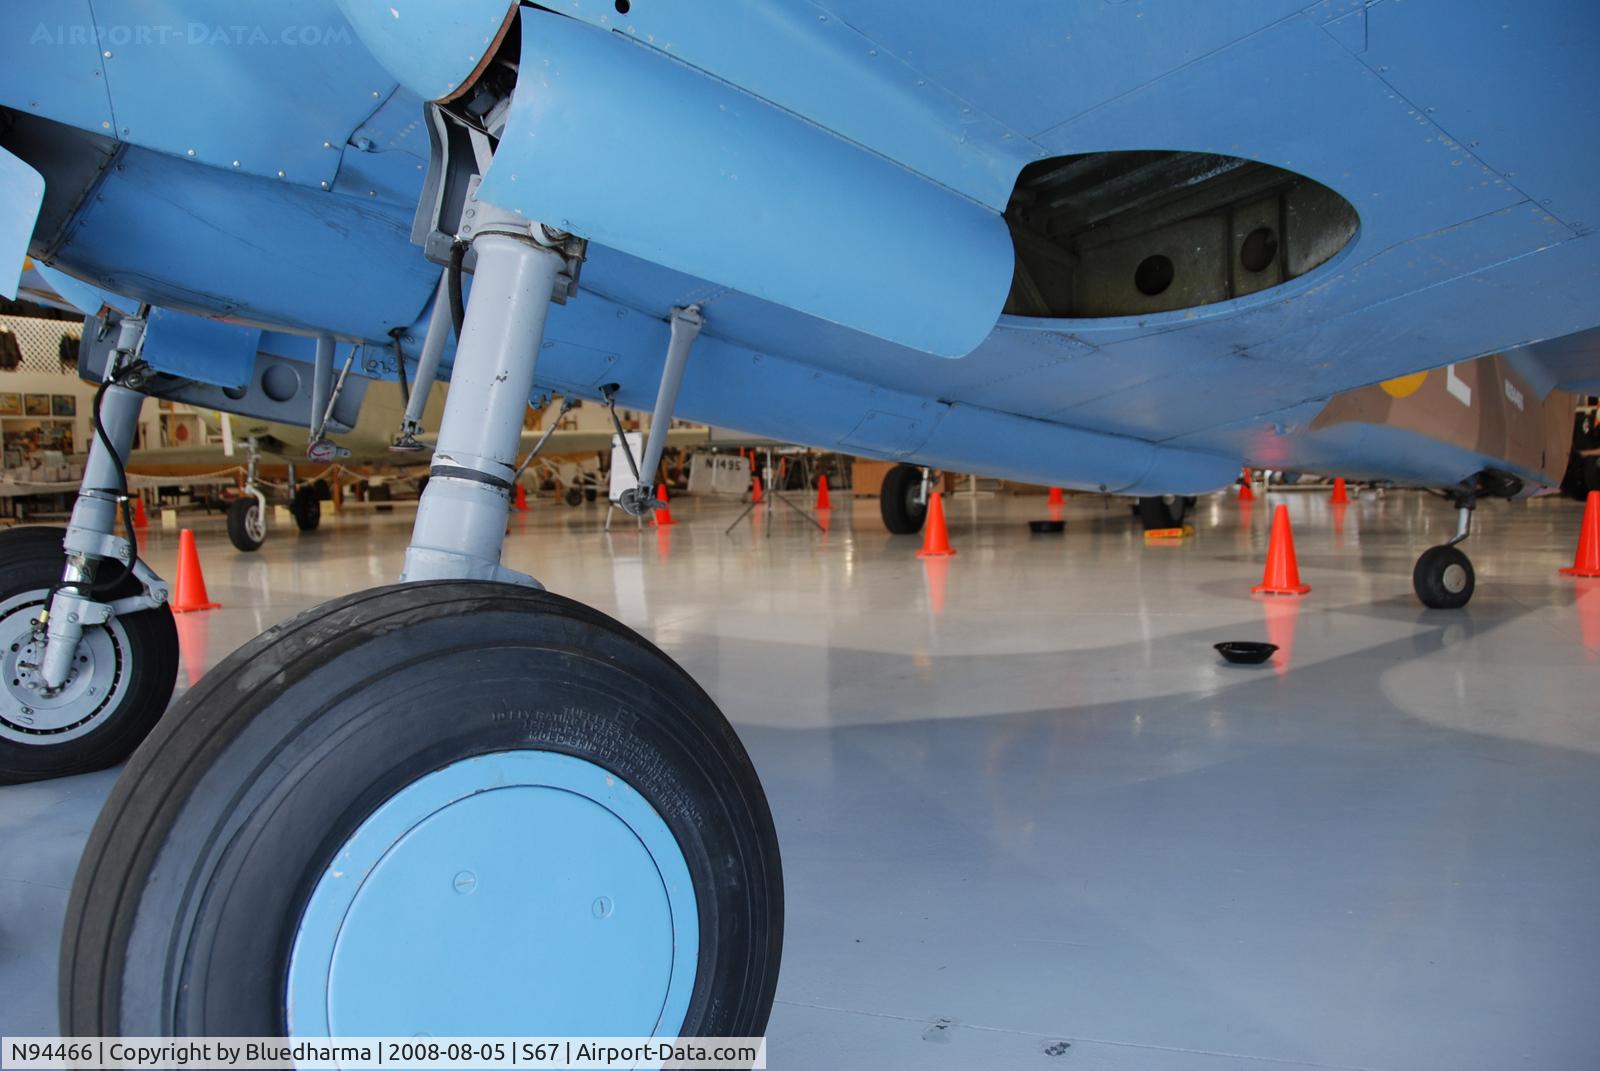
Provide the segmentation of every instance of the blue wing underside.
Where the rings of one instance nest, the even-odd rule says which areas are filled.
[[[820,4],[659,6],[620,20],[610,4],[568,3],[530,17],[570,20],[647,45],[901,167],[963,201],[1000,213],[1020,168],[1038,157],[1154,149],[1226,153],[1307,174],[1345,197],[1360,218],[1354,240],[1326,265],[1266,292],[1181,311],[1099,318],[999,316],[973,351],[950,359],[596,242],[576,300],[554,310],[538,367],[541,387],[593,395],[602,383],[622,383],[624,403],[649,406],[673,305],[700,304],[709,322],[680,395],[681,415],[819,446],[1052,483],[1140,492],[1205,490],[1229,479],[1241,461],[1359,453],[1364,447],[1317,437],[1309,424],[1327,397],[1370,383],[1495,352],[1520,352],[1546,388],[1593,386],[1600,368],[1585,332],[1599,327],[1598,142],[1574,128],[1596,129],[1600,82],[1590,62],[1600,15],[1584,4],[1284,2],[1099,4],[915,5],[899,0],[833,0]],[[386,345],[393,329],[417,346],[437,273],[409,238],[428,154],[419,101],[353,42],[319,48],[189,48],[190,70],[171,62],[174,50],[73,46],[69,34],[26,69],[0,80],[0,102],[22,113],[48,81],[59,91],[31,115],[107,137],[109,157],[66,222],[33,248],[38,258],[105,289],[178,310]],[[652,189],[649,170],[624,159],[543,160],[543,166],[577,168],[606,195],[648,201],[657,212],[716,190]],[[253,9],[263,23],[347,26],[333,3]],[[888,320],[916,318],[918,294],[889,277],[879,283]],[[1444,451],[1415,465],[1433,478],[1485,460]],[[20,4],[5,13],[25,39],[42,23]],[[108,25],[104,3],[75,17]],[[184,24],[186,4],[168,2],[168,22]]]

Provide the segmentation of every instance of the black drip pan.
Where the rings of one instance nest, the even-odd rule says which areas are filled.
[[[1270,643],[1247,641],[1224,641],[1214,645],[1216,650],[1230,663],[1239,664],[1260,664],[1265,662],[1279,649],[1277,645]]]

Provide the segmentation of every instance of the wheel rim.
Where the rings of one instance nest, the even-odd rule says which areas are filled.
[[[259,543],[265,540],[265,527],[264,516],[259,504],[253,504],[246,512],[244,528],[251,541]]]
[[[678,842],[650,803],[618,777],[587,761],[551,752],[517,751],[479,756],[453,763],[412,783],[378,808],[341,847],[313,890],[291,948],[286,1001],[289,1033],[296,1036],[676,1035],[683,1025],[698,967],[699,925],[693,882]]]
[[[1457,563],[1451,563],[1444,568],[1441,578],[1442,585],[1450,594],[1459,594],[1465,589],[1467,581],[1467,574],[1465,568]]]
[[[33,746],[52,745],[75,739],[95,730],[116,711],[130,684],[129,641],[124,627],[115,616],[105,625],[87,629],[78,643],[68,681],[54,696],[44,691],[35,670],[46,645],[42,634],[36,634],[33,624],[48,597],[47,589],[16,594],[0,604],[0,688],[6,700],[0,711],[0,738]]]

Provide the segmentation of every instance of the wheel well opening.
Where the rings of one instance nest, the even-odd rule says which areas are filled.
[[[1174,311],[1226,301],[1279,286],[1325,263],[1347,245],[1358,229],[1358,213],[1341,195],[1309,178],[1265,163],[1213,153],[1151,150],[1078,154],[1035,161],[1021,171],[1005,215],[1015,248],[1015,274],[1004,312],[1012,315],[1057,318],[1092,318]]]

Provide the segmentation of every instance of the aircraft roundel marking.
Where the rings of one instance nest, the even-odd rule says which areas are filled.
[[[1425,371],[1383,381],[1380,385],[1385,392],[1395,398],[1405,398],[1415,393],[1422,385],[1429,373]]]

